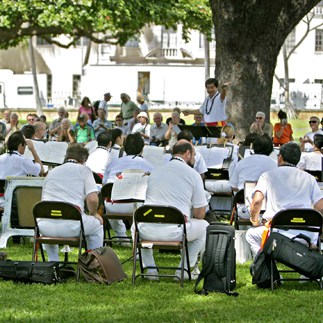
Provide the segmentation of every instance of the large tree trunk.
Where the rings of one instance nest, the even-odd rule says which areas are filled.
[[[225,82],[231,81],[232,85],[228,93],[228,99],[227,110],[229,114],[229,119],[236,127],[237,137],[242,138],[248,133],[250,125],[253,121],[257,111],[265,112],[269,119],[271,92],[276,62],[280,49],[289,33],[310,10],[314,6],[320,1],[316,0],[273,0],[269,1],[251,0],[238,1],[234,0],[210,0],[216,37],[216,61],[215,76],[221,84]]]

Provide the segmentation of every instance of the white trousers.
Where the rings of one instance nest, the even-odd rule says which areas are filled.
[[[247,230],[246,237],[247,242],[251,245],[250,246],[252,253],[253,257],[257,254],[260,249],[261,246],[262,236],[265,229],[265,226],[260,226],[258,227],[253,227]],[[298,235],[298,234],[302,233],[310,238],[312,243],[315,244],[317,243],[318,235],[317,233],[309,232],[310,231],[292,230],[284,230],[274,229],[275,232],[278,232],[290,238],[292,238]],[[298,241],[306,243],[303,239],[299,240]]]
[[[55,236],[70,237],[74,237],[78,235],[79,231],[79,227],[74,221],[54,220],[47,220],[39,221],[39,225],[40,233],[44,235]],[[87,248],[90,250],[98,248],[103,246],[103,225],[100,224],[99,220],[89,215],[82,215],[82,219],[86,238],[87,244]],[[48,261],[59,261],[58,245],[52,245],[44,244],[44,248],[47,252],[48,256]],[[67,226],[67,221],[69,223]]]
[[[207,221],[200,219],[190,219],[189,223],[186,223],[188,246],[188,250],[190,263],[190,267],[194,267],[196,264],[198,255],[201,250],[204,250],[206,237],[206,229],[209,224]],[[167,241],[171,240],[176,241],[180,241],[182,238],[182,227],[177,225],[167,224],[139,224],[140,239],[146,239],[160,241]],[[151,266],[155,266],[155,263],[152,249],[142,249],[142,258],[144,267]],[[131,227],[132,233],[134,235],[134,226]],[[181,261],[185,261],[182,258]],[[181,262],[179,266],[180,268]],[[186,268],[186,262],[185,265]]]

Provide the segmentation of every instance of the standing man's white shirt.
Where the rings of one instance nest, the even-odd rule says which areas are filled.
[[[227,116],[225,110],[226,103],[226,99],[225,98],[222,102],[221,98],[221,93],[217,92],[211,99],[208,95],[208,97],[206,97],[203,103],[199,109],[202,114],[203,114],[205,123],[214,123],[212,122],[222,121],[227,119]]]

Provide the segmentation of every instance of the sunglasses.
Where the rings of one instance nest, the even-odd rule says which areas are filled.
[[[122,121],[122,119],[115,119],[115,121]]]
[[[256,119],[264,119],[261,117],[256,117]]]
[[[317,121],[309,121],[309,124],[313,123],[317,123]]]

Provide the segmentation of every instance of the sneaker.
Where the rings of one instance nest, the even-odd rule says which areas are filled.
[[[132,248],[132,243],[128,242],[120,242],[119,245],[123,247],[130,248]]]
[[[158,271],[155,269],[148,269],[146,272],[147,275],[143,276],[145,279],[152,280],[159,280],[159,277],[156,275],[158,275]]]

